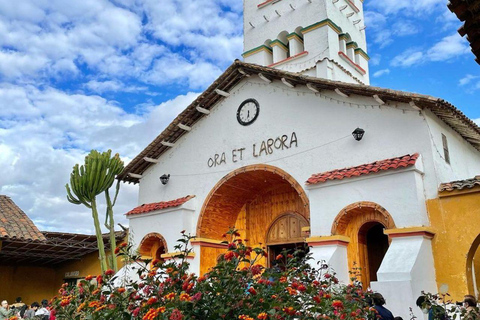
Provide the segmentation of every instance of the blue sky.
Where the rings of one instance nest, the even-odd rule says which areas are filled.
[[[242,0],[70,0],[18,0],[0,2],[0,194],[10,195],[41,229],[92,233],[89,211],[66,202],[64,186],[73,165],[82,162],[85,155],[92,148],[103,150],[111,148],[128,161],[146,146],[165,126],[242,53]],[[365,17],[372,85],[433,95],[448,100],[473,119],[480,119],[480,111],[476,103],[480,88],[480,66],[475,63],[467,42],[455,32],[461,24],[448,10],[444,0],[365,0]],[[137,187],[125,184],[116,211],[120,222],[126,222],[121,214],[136,206]]]

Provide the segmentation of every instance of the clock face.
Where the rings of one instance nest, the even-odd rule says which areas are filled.
[[[259,114],[260,109],[259,107],[259,103],[254,99],[248,99],[243,102],[242,102],[237,111],[237,119],[240,124],[245,126],[248,125],[252,124],[257,118]]]

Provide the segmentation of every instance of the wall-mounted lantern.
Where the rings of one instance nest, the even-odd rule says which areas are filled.
[[[356,128],[352,133],[353,136],[356,141],[358,141],[362,140],[363,136],[364,136],[365,130],[364,130],[360,128]]]

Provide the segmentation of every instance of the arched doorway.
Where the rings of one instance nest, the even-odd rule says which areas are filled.
[[[343,209],[337,216],[332,227],[332,235],[343,235],[351,238],[347,248],[349,269],[356,272],[365,289],[370,286],[370,281],[377,281],[377,272],[388,249],[389,242],[388,238],[383,231],[385,229],[395,228],[394,221],[388,212],[382,207],[377,204],[370,202],[359,202],[350,205]]]
[[[228,174],[219,181],[207,196],[202,208],[197,225],[197,237],[215,240],[222,240],[222,235],[233,226],[239,230],[242,238],[247,238],[250,246],[264,246],[267,242],[267,235],[269,228],[275,220],[286,213],[296,213],[308,224],[309,218],[309,207],[308,198],[303,189],[297,181],[282,169],[273,166],[261,164],[243,167]],[[216,262],[216,258],[225,249],[201,247],[201,273],[205,272]],[[268,261],[261,262],[266,265]]]
[[[468,290],[468,293],[477,297],[478,297],[480,290],[480,252],[479,248],[480,244],[480,236],[479,234],[472,244],[469,251],[467,255],[466,266],[466,274]]]
[[[167,244],[163,236],[157,233],[150,233],[145,235],[140,244],[138,250],[143,259],[157,259],[162,260],[161,255],[167,253],[168,249]]]
[[[267,266],[271,267],[277,256],[283,252],[292,253],[297,250],[303,251],[305,254],[307,251],[309,246],[306,246],[304,233],[302,230],[309,226],[309,222],[301,215],[295,212],[289,212],[280,215],[277,219],[273,221],[268,230],[266,237],[266,241],[268,256]]]

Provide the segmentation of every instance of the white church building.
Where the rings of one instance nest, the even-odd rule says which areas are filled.
[[[342,281],[349,282],[349,270],[355,265],[360,266],[364,285],[380,292],[386,297],[388,307],[394,314],[407,317],[421,290],[434,292],[439,291],[432,240],[436,236],[430,219],[428,201],[437,198],[439,185],[444,182],[474,177],[480,173],[480,128],[447,101],[428,96],[369,86],[368,61],[362,0],[250,0],[244,2],[244,62],[236,61],[131,162],[120,176],[121,181],[139,183],[138,207],[127,213],[133,242],[144,256],[169,258],[175,255],[173,248],[182,231],[198,236],[192,245],[191,267],[193,272],[204,273],[215,264],[225,247],[221,242],[223,234],[233,225],[254,245],[266,246],[271,256],[285,247],[293,247],[307,243],[314,258],[328,262]],[[270,265],[267,257],[263,264]]]

